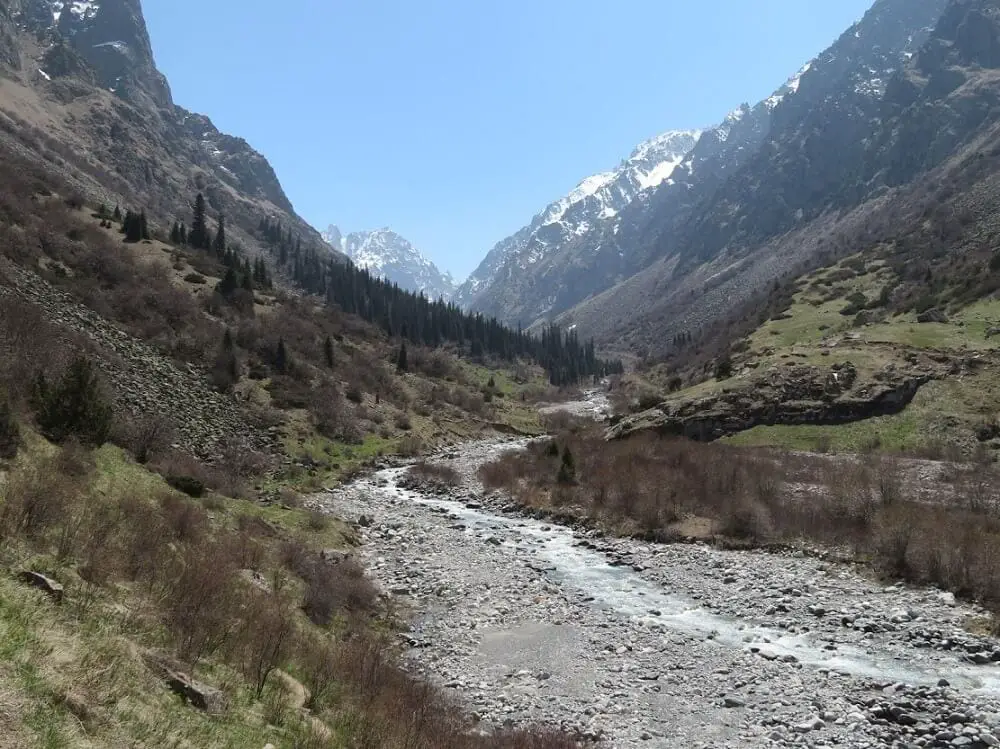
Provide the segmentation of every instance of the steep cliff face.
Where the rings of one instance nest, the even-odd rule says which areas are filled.
[[[166,223],[189,216],[192,194],[204,191],[212,211],[225,214],[241,241],[248,242],[262,215],[275,218],[318,246],[321,236],[297,216],[268,160],[243,139],[220,132],[209,119],[174,104],[167,80],[156,67],[152,47],[139,0],[0,0],[0,111],[13,123],[0,134],[8,143],[17,139],[13,131],[29,132],[65,154],[58,168],[85,192],[107,201],[143,206],[155,221]],[[25,143],[16,146],[23,153]]]

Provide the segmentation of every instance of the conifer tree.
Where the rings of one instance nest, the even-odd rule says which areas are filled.
[[[558,483],[563,484],[570,484],[574,483],[576,474],[575,469],[575,462],[568,444],[563,450],[561,462],[557,478]]]
[[[139,215],[139,232],[141,240],[149,240],[150,238],[146,213],[142,210]]]
[[[116,204],[112,217],[115,222],[120,222],[122,219],[122,214],[119,205]]]
[[[213,244],[213,248],[220,256],[226,249],[225,216],[220,213],[217,230]]]
[[[76,437],[86,444],[100,446],[108,439],[112,421],[112,409],[103,392],[96,372],[90,360],[82,356],[74,360],[54,386],[50,386],[42,372],[38,374],[32,395],[32,403],[38,423],[43,433],[53,441],[60,442],[70,437]]]
[[[405,339],[401,344],[401,346],[397,358],[397,373],[404,373],[408,371],[407,351]]]
[[[333,342],[329,334],[324,341],[324,357],[328,368],[333,368],[335,363]]]
[[[229,267],[223,277],[216,286],[216,291],[223,297],[228,299],[239,286],[239,280],[233,268]]]
[[[288,356],[283,338],[279,338],[275,359],[275,367],[278,372],[283,374],[287,372],[288,368]]]
[[[143,238],[143,227],[142,214],[136,214],[130,210],[126,212],[122,227],[122,231],[125,235],[125,241],[132,243],[141,241]]]
[[[179,229],[179,244],[184,245],[188,245],[188,233],[186,225],[182,222]]]
[[[193,247],[200,249],[210,249],[211,245],[206,216],[206,203],[203,194],[198,192],[193,208],[193,223],[188,235],[189,244]]]

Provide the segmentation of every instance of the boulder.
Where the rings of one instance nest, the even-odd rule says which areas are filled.
[[[218,715],[223,713],[228,709],[229,699],[222,690],[199,682],[184,672],[182,666],[175,660],[164,654],[146,650],[142,656],[147,667],[161,678],[171,690],[181,697],[190,705],[209,714]]]
[[[934,308],[918,314],[917,319],[917,323],[948,323],[948,316],[941,310]]]
[[[57,603],[61,603],[64,596],[64,587],[59,583],[43,574],[28,570],[21,572],[21,577],[24,582],[44,592],[48,595]]]

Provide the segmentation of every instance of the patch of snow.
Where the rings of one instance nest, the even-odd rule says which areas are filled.
[[[51,81],[51,79],[50,75],[45,72],[44,70],[40,69],[38,69],[39,74],[47,81]]]
[[[128,45],[125,42],[118,40],[115,41],[112,41],[101,43],[94,45],[93,44],[94,48],[99,48],[110,47],[120,52],[124,52],[128,49]]]
[[[100,5],[92,0],[73,0],[68,10],[79,19],[90,19],[95,17],[100,9]]]
[[[684,159],[685,154],[679,154],[673,159],[659,163],[648,172],[638,172],[636,176],[640,186],[644,190],[660,185],[667,180]]]

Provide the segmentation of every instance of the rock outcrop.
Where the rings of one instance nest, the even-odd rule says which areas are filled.
[[[665,436],[680,436],[699,441],[712,441],[760,426],[789,425],[839,425],[899,413],[910,404],[922,386],[946,370],[931,366],[916,366],[900,370],[889,366],[870,379],[859,380],[857,371],[851,363],[842,363],[826,368],[807,365],[795,365],[775,368],[751,377],[746,384],[701,398],[666,401],[657,407],[621,420],[608,429],[608,439],[623,439],[642,432],[653,432]]]

